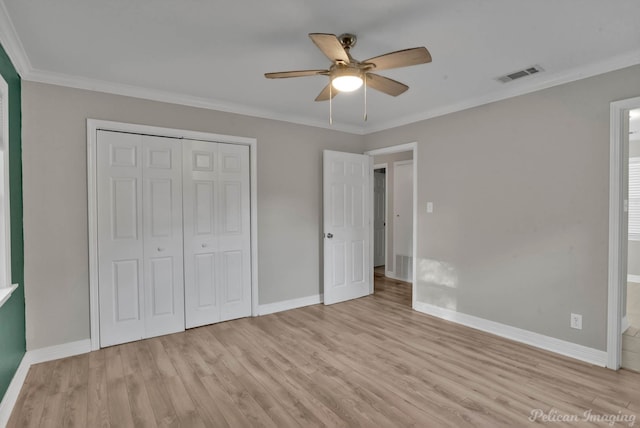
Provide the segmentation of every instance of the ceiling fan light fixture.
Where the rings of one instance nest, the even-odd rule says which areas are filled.
[[[363,82],[362,73],[359,69],[351,68],[343,68],[335,71],[332,75],[331,84],[337,91],[342,92],[352,92],[358,89],[362,86]]]

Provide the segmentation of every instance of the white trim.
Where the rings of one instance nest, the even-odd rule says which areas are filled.
[[[0,42],[15,68],[22,78],[32,70],[32,67],[23,45],[11,20],[4,1],[0,1]]]
[[[394,271],[388,271],[384,274],[387,278],[399,281],[407,282],[407,279],[403,279],[396,276]]]
[[[259,311],[258,264],[258,180],[257,143],[256,139],[249,140],[250,152],[250,216],[251,238],[251,276],[252,286],[251,290],[252,302],[252,316],[258,316]]]
[[[59,359],[91,352],[91,339],[84,339],[82,340],[76,341],[48,347],[31,350],[25,354],[29,359],[30,364],[36,364]]]
[[[418,207],[418,142],[411,142],[402,144],[375,149],[367,151],[363,154],[369,155],[373,160],[373,156],[409,151],[412,151],[413,171],[413,254],[414,260],[412,264],[412,276],[411,280],[412,286],[412,308],[416,309],[417,283],[417,268],[416,257],[417,253]],[[370,222],[370,233],[373,237],[373,222]],[[370,250],[371,264],[373,266],[373,252]],[[385,272],[385,276],[393,275],[393,272]],[[373,185],[370,185],[372,193],[373,191]],[[371,203],[371,212],[373,212],[373,206]],[[373,267],[371,273],[373,277]],[[373,291],[373,282],[371,286]],[[371,180],[373,180],[372,173]]]
[[[18,288],[19,284],[12,284],[11,287],[6,287],[0,288],[0,307],[6,302],[8,301],[13,292],[14,291]]]
[[[413,151],[417,144],[416,142],[411,142],[409,143],[405,143],[392,146],[389,146],[381,148],[369,150],[364,153],[371,156],[375,156],[391,154],[408,151]]]
[[[363,128],[359,126],[334,122],[330,125],[327,120],[317,120],[308,117],[277,113],[271,110],[252,107],[248,105],[172,92],[132,85],[111,82],[90,78],[39,70],[30,70],[23,79],[29,81],[57,85],[72,88],[106,93],[138,98],[148,100],[211,110],[291,123],[346,132],[351,134],[364,135]]]
[[[374,164],[373,169],[374,173],[376,169],[385,169],[385,212],[384,216],[385,230],[384,258],[385,264],[385,277],[386,275],[386,268],[390,266],[388,266],[388,256],[387,252],[388,244],[388,229],[387,225],[389,224],[388,212],[387,208],[388,204],[388,162],[378,164]],[[372,237],[373,241],[375,238],[373,235]],[[372,246],[375,247],[375,241]],[[374,270],[375,270],[375,266],[372,266]],[[374,220],[372,217],[372,223]],[[374,255],[375,253],[375,249],[374,247]],[[374,256],[374,262],[375,260],[375,254]],[[373,292],[373,289],[370,290]],[[375,274],[374,279],[375,281]]]
[[[485,95],[467,99],[454,103],[392,120],[378,122],[374,125],[366,127],[363,134],[367,135],[377,132],[465,110],[471,108],[527,94],[613,71],[640,64],[640,49],[589,65],[572,69],[553,75],[543,73],[539,74],[527,81],[520,81],[514,85],[505,85],[504,88]],[[544,76],[550,76],[547,80]]]
[[[621,330],[623,334],[630,326],[630,323],[627,316],[626,315],[622,318],[621,325]]]
[[[27,376],[31,363],[26,353],[22,359],[0,403],[0,427],[6,427],[14,407],[16,403]]]
[[[100,348],[99,341],[99,316],[98,285],[97,226],[96,222],[97,216],[96,157],[97,129],[125,132],[146,134],[177,138],[200,140],[224,143],[247,145],[250,149],[251,209],[251,220],[252,308],[252,316],[258,316],[258,250],[257,183],[257,142],[255,138],[242,137],[178,129],[100,120],[88,118],[87,123],[87,169],[88,191],[89,259],[90,322],[91,340],[91,349],[96,350]]]
[[[340,131],[358,135],[365,135],[449,114],[498,101],[515,97],[631,66],[640,63],[640,52],[632,53],[581,68],[570,70],[548,80],[532,80],[530,84],[519,83],[486,95],[476,97],[393,120],[381,121],[374,125],[361,126],[335,122],[330,125],[327,121],[311,119],[307,117],[276,113],[267,109],[261,109],[231,102],[185,95],[166,91],[87,78],[83,77],[31,69],[23,75],[24,80],[133,97],[150,100],[250,116]],[[545,75],[539,75],[537,79],[542,79]]]
[[[626,197],[623,193],[624,185],[624,179],[623,168],[626,161],[624,147],[628,140],[628,136],[623,133],[626,118],[629,110],[640,106],[640,97],[613,102],[610,106],[610,147],[609,210],[609,242],[608,275],[607,333],[607,367],[614,370],[620,369],[621,364],[622,342],[621,337],[622,299],[623,281],[626,281],[627,237],[623,219],[624,211],[623,205]]]
[[[289,310],[323,303],[323,294],[318,294],[310,296],[283,301],[260,305],[259,304],[258,313],[261,316]]]
[[[3,187],[2,192],[2,204],[3,208],[0,214],[0,226],[4,229],[0,232],[4,237],[3,242],[0,242],[0,271],[2,275],[0,279],[0,290],[4,290],[11,289],[9,293],[13,292],[12,285],[11,252],[12,243],[11,232],[10,187],[10,149],[9,126],[9,91],[7,82],[0,75],[0,111],[2,115],[0,119],[1,128],[0,142],[2,142],[0,161],[2,162],[0,169],[2,176],[0,180],[0,185]]]
[[[640,283],[640,275],[627,274],[627,282]]]
[[[595,365],[603,367],[606,366],[607,357],[607,353],[603,351],[548,336],[522,329],[451,310],[420,302],[413,307],[417,311],[479,330],[522,343],[576,359]]]
[[[24,383],[31,365],[54,360],[87,353],[91,351],[91,342],[89,338],[82,340],[49,347],[32,350],[25,353],[18,367],[0,404],[0,427],[6,426]]]

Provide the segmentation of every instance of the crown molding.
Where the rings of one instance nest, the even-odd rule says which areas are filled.
[[[366,126],[364,130],[364,135],[370,134],[410,124],[483,105],[498,101],[523,95],[605,73],[640,64],[640,49],[635,51],[585,66],[571,69],[561,73],[550,75],[548,79],[544,79],[544,74],[537,75],[527,82],[518,81],[519,84],[507,86],[502,90],[478,97],[472,98],[438,108],[421,112],[398,119],[380,122],[376,125]]]
[[[29,81],[50,84],[80,89],[119,95],[155,101],[194,107],[254,117],[334,130],[360,135],[364,132],[362,127],[336,123],[332,125],[325,121],[319,121],[306,117],[281,114],[265,109],[256,108],[241,104],[188,95],[131,85],[117,83],[77,76],[40,70],[30,70],[22,79]]]
[[[339,131],[359,135],[366,135],[410,124],[502,100],[519,96],[635,65],[640,64],[640,49],[633,52],[583,67],[575,68],[552,76],[548,79],[543,80],[540,75],[528,82],[523,82],[493,93],[407,116],[399,119],[380,122],[376,125],[362,127],[336,122],[332,125],[324,121],[318,121],[307,117],[276,113],[265,109],[257,109],[250,106],[140,87],[46,71],[30,69],[21,74],[24,80],[113,94],[225,112]],[[24,60],[28,62],[26,55],[20,55]]]
[[[10,18],[4,2],[0,0],[0,42],[20,76],[23,77],[32,69],[30,61],[20,39]]]

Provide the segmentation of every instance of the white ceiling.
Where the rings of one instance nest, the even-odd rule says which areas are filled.
[[[327,82],[325,77],[318,76],[294,79],[268,80],[262,76],[265,72],[328,67],[328,61],[307,37],[307,32],[356,33],[359,39],[352,56],[361,60],[395,50],[426,45],[433,57],[433,63],[379,73],[410,85],[410,91],[395,98],[370,90],[368,94],[368,123],[363,123],[363,93],[341,94],[334,99],[334,128],[359,133],[368,133],[622,67],[640,63],[640,0],[555,0],[551,1],[475,0],[354,0],[350,1],[248,0],[243,1],[167,0],[0,0],[0,40],[26,79],[115,92],[327,127],[329,105],[312,101]],[[494,78],[533,65],[540,65],[545,72],[505,84],[497,82]]]

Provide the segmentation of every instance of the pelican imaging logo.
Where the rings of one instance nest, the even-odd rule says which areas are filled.
[[[594,413],[592,409],[587,410],[581,414],[575,414],[563,413],[555,409],[551,409],[547,412],[541,409],[532,409],[528,418],[530,422],[554,423],[579,422],[584,422],[606,424],[613,427],[616,423],[631,427],[635,426],[636,415],[625,414],[620,411],[614,414]]]

